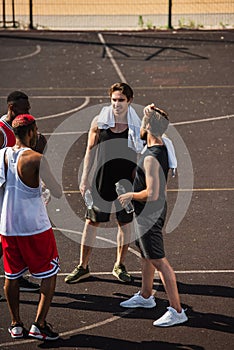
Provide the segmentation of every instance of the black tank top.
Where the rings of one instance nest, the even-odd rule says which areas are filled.
[[[157,201],[147,202],[147,210],[145,211],[146,215],[154,212],[160,210],[164,206],[166,198],[165,197],[165,188],[167,180],[169,168],[168,163],[168,157],[167,150],[166,146],[162,145],[163,146],[156,146],[148,147],[141,157],[139,161],[138,165],[136,169],[136,175],[134,181],[134,192],[140,192],[146,188],[146,180],[143,166],[145,157],[150,155],[156,158],[160,165],[159,173],[160,185],[159,197]],[[146,202],[134,201],[134,205],[136,214],[139,215],[142,210],[144,209]]]
[[[96,189],[103,199],[110,201],[114,201],[117,197],[115,189],[115,183],[122,179],[126,179],[133,183],[134,171],[136,167],[136,154],[133,150],[128,147],[128,129],[120,133],[115,133],[108,129],[101,129],[100,131],[98,143],[97,162],[97,168],[95,180],[96,185]],[[130,188],[126,189],[130,191]]]

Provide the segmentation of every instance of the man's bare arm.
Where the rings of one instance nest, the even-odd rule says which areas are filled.
[[[43,181],[46,185],[46,187],[50,190],[52,195],[57,198],[60,198],[62,195],[62,190],[61,186],[57,181],[52,173],[48,162],[44,156],[41,156],[40,169],[40,176]]]
[[[80,190],[82,195],[84,195],[84,193],[89,186],[88,180],[88,176],[93,165],[96,152],[95,147],[96,146],[98,142],[99,132],[100,132],[97,125],[97,118],[99,117],[95,117],[92,122],[90,128],[90,130],[88,136],[87,146],[85,155],[84,160],[83,171],[80,184]]]
[[[155,158],[151,156],[147,156],[144,161],[144,166],[146,181],[146,188],[143,190],[139,192],[128,192],[125,194],[119,196],[118,198],[120,202],[123,207],[131,200],[144,201],[154,201],[158,199],[159,195],[160,182],[159,175],[159,167],[160,167],[159,163]]]

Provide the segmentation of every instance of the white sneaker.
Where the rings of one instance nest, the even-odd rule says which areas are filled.
[[[153,322],[153,325],[156,326],[163,327],[167,327],[186,322],[188,319],[184,309],[182,309],[181,313],[178,313],[174,308],[170,307],[167,307],[168,311],[160,318]]]
[[[145,298],[140,295],[140,290],[138,293],[134,294],[134,296],[127,300],[120,303],[120,306],[128,308],[136,308],[140,307],[145,308],[152,308],[156,306],[156,302],[155,301],[154,296],[150,296],[149,298]]]

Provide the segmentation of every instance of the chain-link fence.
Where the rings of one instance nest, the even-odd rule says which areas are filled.
[[[124,30],[150,29],[183,28],[191,29],[200,28],[210,29],[234,28],[234,0],[129,0],[126,2],[115,0],[10,0],[1,0],[0,17],[1,15],[1,27],[6,28],[10,27],[21,28],[49,29],[54,30]]]

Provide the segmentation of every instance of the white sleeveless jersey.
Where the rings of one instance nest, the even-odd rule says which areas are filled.
[[[11,148],[7,148],[6,151],[8,162],[8,168],[6,176],[7,180],[5,186],[2,202],[2,206],[0,224],[0,234],[7,236],[27,236],[37,234],[45,231],[52,227],[47,213],[45,205],[41,197],[41,186],[36,188],[32,188],[24,184],[20,178],[17,169],[18,161],[22,153],[31,148],[22,148],[16,151]],[[4,168],[4,157],[0,157],[1,161],[0,168]],[[1,153],[5,150],[0,150]]]

